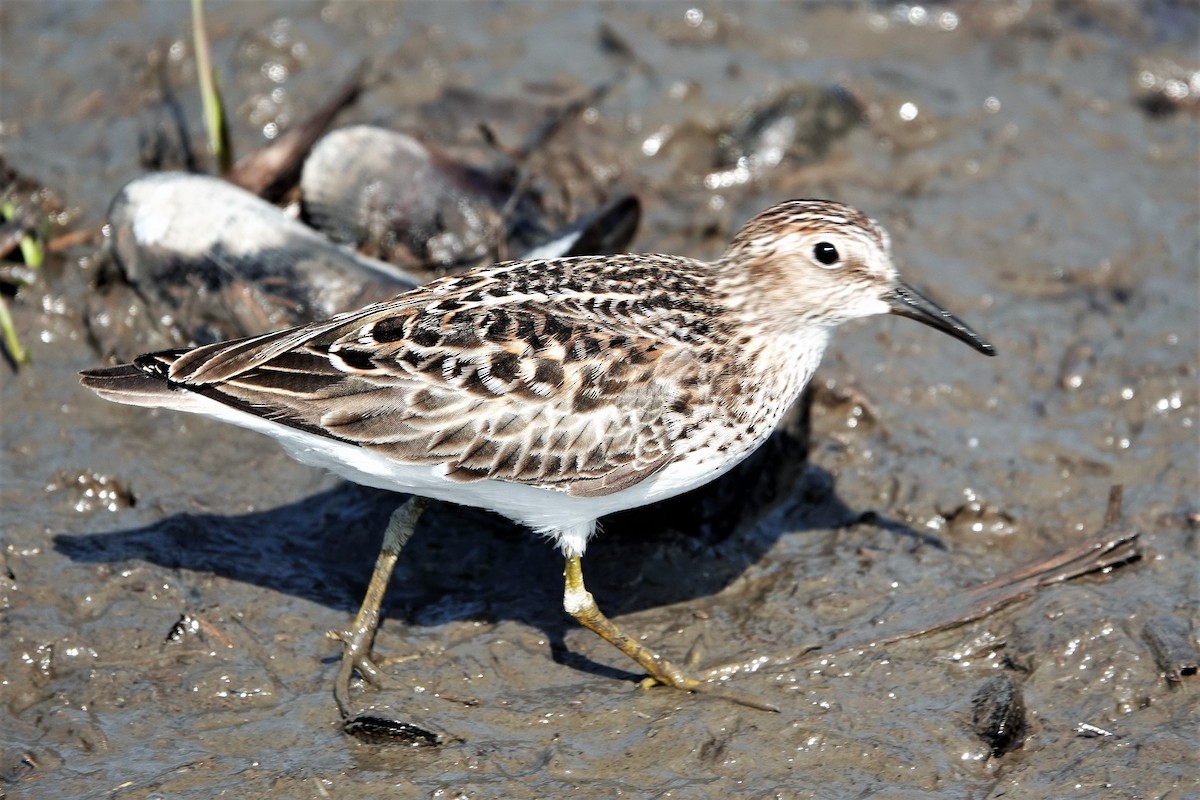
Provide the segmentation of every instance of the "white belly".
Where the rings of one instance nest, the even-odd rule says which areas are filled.
[[[783,374],[775,374],[765,381],[759,396],[741,401],[750,408],[727,409],[722,418],[701,427],[688,441],[689,451],[653,475],[632,486],[609,495],[580,497],[556,489],[496,480],[465,482],[448,479],[444,465],[399,463],[378,452],[271,421],[196,394],[180,395],[172,407],[251,429],[276,439],[292,457],[303,463],[325,469],[359,484],[493,510],[551,537],[565,550],[582,555],[599,517],[675,496],[719,478],[747,457],[763,443],[815,370],[824,346],[823,331],[815,348],[811,339],[801,344],[778,339],[770,344],[797,354]],[[729,423],[734,417],[753,424],[753,430],[734,437]]]

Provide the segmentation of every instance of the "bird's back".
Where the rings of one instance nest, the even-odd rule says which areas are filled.
[[[400,463],[439,465],[452,481],[500,480],[546,487],[581,496],[611,494],[647,478],[687,450],[682,445],[715,410],[716,351],[727,343],[727,333],[715,324],[706,264],[679,257],[638,255],[505,264],[435,282],[387,302],[294,329],[251,338],[141,356],[134,364],[86,372],[83,384],[117,402],[198,411],[197,395],[233,410],[232,422],[244,415],[366,449]]]

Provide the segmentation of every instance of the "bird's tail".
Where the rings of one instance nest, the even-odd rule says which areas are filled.
[[[197,395],[185,389],[176,388],[166,381],[149,374],[133,363],[112,367],[87,370],[81,373],[81,383],[106,400],[129,405],[149,407],[162,407],[188,411],[198,410],[191,407],[200,401]]]

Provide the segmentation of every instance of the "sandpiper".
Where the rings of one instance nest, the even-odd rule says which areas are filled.
[[[400,548],[412,532],[426,497],[497,511],[552,538],[566,556],[564,606],[570,615],[636,661],[652,681],[686,690],[709,690],[714,684],[693,676],[628,635],[602,614],[582,580],[581,558],[601,516],[679,494],[720,477],[763,443],[812,377],[834,327],[847,320],[889,312],[918,320],[993,356],[992,346],[948,312],[901,281],[893,264],[887,232],[863,213],[834,201],[794,200],[776,205],[749,221],[714,263],[667,255],[637,254],[507,262],[440,279],[387,301],[290,330],[192,348],[146,354],[131,364],[83,372],[83,384],[113,402],[193,412],[268,434],[295,458],[362,484],[413,494],[392,517],[367,595],[352,628],[340,636],[345,648],[334,694],[347,720],[350,681],[355,670],[370,681],[377,675],[369,657],[386,585]]]

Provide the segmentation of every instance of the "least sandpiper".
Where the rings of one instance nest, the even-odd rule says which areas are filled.
[[[778,204],[750,220],[716,262],[651,253],[503,263],[440,279],[390,300],[305,326],[255,337],[144,355],[131,364],[84,372],[83,384],[112,401],[198,413],[268,434],[301,462],[330,470],[352,481],[414,495],[391,521],[365,602],[344,641],[344,656],[334,693],[345,718],[353,670],[370,680],[377,674],[369,658],[384,590],[400,548],[411,533],[426,497],[497,511],[552,538],[566,556],[564,606],[569,614],[635,660],[654,682],[692,691],[714,686],[661,657],[605,617],[584,585],[580,562],[600,516],[678,495],[723,475],[762,444],[814,374],[833,328],[847,320],[889,312],[918,320],[993,356],[994,348],[955,317],[901,281],[891,259],[888,235],[876,222],[851,207],[828,201],[796,200]]]

